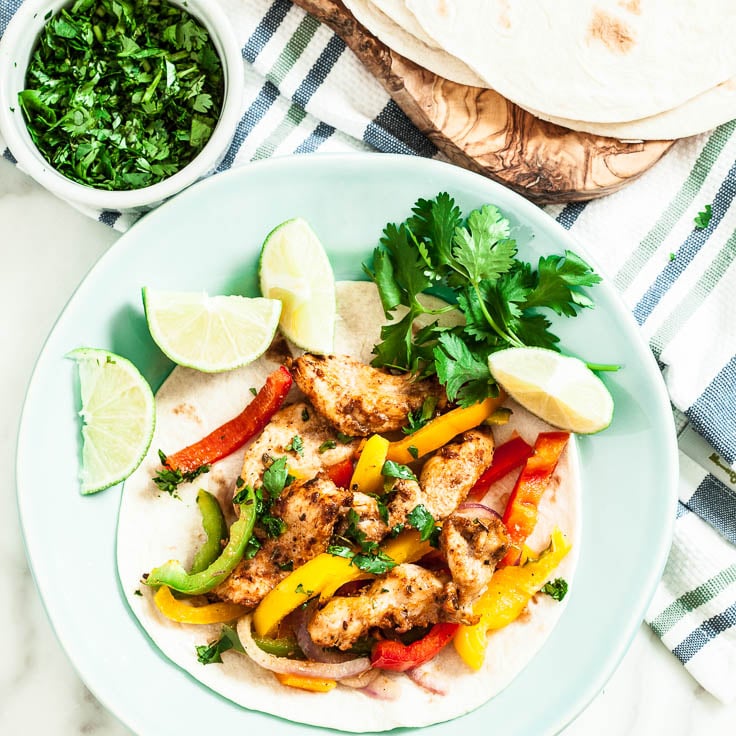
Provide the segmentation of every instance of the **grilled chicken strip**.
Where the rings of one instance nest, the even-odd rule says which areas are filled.
[[[444,552],[452,579],[445,587],[447,598],[444,609],[449,619],[465,624],[472,625],[478,622],[479,617],[473,613],[473,605],[487,587],[496,566],[508,550],[509,538],[503,522],[499,518],[486,516],[480,517],[474,509],[465,509],[452,514],[444,521],[440,535],[440,549]]]
[[[395,431],[406,423],[407,414],[420,408],[427,396],[437,396],[440,409],[447,402],[444,391],[435,380],[414,380],[408,375],[392,375],[343,355],[326,356],[307,354],[291,361],[290,367],[296,383],[318,410],[322,414],[343,433],[353,436],[366,436],[371,434]]]
[[[494,442],[490,427],[479,427],[460,434],[439,450],[424,464],[418,481],[422,491],[422,502],[435,519],[442,520],[449,516],[463,501],[480,476],[491,463],[494,450]]]
[[[351,494],[348,490],[339,488],[329,479],[319,476],[301,485],[293,484],[286,489],[272,507],[271,514],[280,518],[286,523],[286,529],[278,538],[266,538],[261,548],[252,559],[243,559],[228,578],[215,589],[214,593],[221,599],[247,606],[256,606],[267,593],[289,574],[288,568],[296,568],[326,550],[338,518],[347,512],[347,506],[350,502]]]
[[[390,628],[400,634],[414,627],[431,625],[439,620],[444,594],[444,586],[441,580],[431,572],[414,564],[405,563],[396,566],[383,577],[377,580],[363,593],[357,596],[333,598],[314,616],[308,627],[310,636],[320,646],[348,649],[361,637],[374,628]]]
[[[365,535],[365,540],[379,542],[388,534],[389,528],[382,518],[377,500],[375,497],[356,491],[353,495],[351,509],[357,518],[355,525],[358,531]],[[342,533],[348,527],[351,520],[349,516],[343,520],[342,526],[338,528],[338,534]]]
[[[301,479],[312,479],[323,469],[353,456],[357,447],[358,440],[346,444],[336,439],[335,429],[308,403],[300,402],[285,407],[277,412],[257,439],[252,442],[245,451],[241,475],[246,485],[256,486],[260,484],[263,472],[267,466],[264,462],[264,456],[273,458],[287,455],[289,469],[291,473]],[[293,443],[295,437],[300,438],[302,446],[300,450],[293,449]],[[324,443],[334,441],[336,447],[320,450]],[[292,449],[286,450],[287,445]]]

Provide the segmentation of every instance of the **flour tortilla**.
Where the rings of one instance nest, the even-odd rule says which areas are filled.
[[[642,119],[613,123],[592,122],[555,116],[524,106],[531,113],[535,116],[569,129],[627,141],[676,139],[701,133],[736,118],[736,77],[733,77],[674,108]],[[466,64],[437,46],[435,41],[427,35],[407,8],[403,0],[345,0],[346,5],[360,23],[390,48],[431,72],[456,83],[474,87],[488,88],[488,84]]]
[[[165,619],[155,608],[151,590],[140,582],[141,575],[169,559],[178,559],[187,566],[204,536],[195,500],[197,489],[202,486],[217,496],[224,508],[230,509],[234,485],[242,460],[242,450],[218,463],[193,484],[180,487],[181,501],[159,492],[150,480],[158,465],[156,449],[172,450],[192,442],[238,412],[251,398],[249,386],[259,386],[277,364],[265,357],[251,365],[228,374],[204,374],[178,367],[157,393],[157,427],[151,451],[137,472],[125,484],[119,519],[117,545],[118,574],[129,606],[153,641],[168,658],[218,694],[245,707],[299,722],[349,731],[379,731],[401,726],[422,726],[454,718],[481,705],[506,686],[519,673],[545,641],[566,606],[545,595],[537,595],[519,621],[491,635],[484,669],[472,673],[449,645],[428,668],[426,678],[447,688],[447,695],[431,694],[403,675],[388,674],[383,685],[396,693],[396,699],[377,701],[361,692],[341,685],[326,694],[313,694],[281,686],[272,674],[255,665],[243,655],[225,651],[222,664],[202,665],[197,661],[195,648],[219,637],[220,625],[200,626],[178,624]],[[574,546],[554,575],[572,580],[580,531],[580,494],[576,447],[573,440],[563,455],[556,473],[558,482],[542,503],[539,523],[529,544],[539,551],[547,545],[552,527],[560,526]],[[337,284],[339,317],[336,332],[335,352],[348,352],[368,361],[384,316],[375,287],[369,283],[345,282]],[[497,442],[504,443],[515,427],[529,443],[546,426],[515,406],[512,424],[496,428]],[[500,510],[511,487],[510,479],[486,502]]]
[[[439,47],[468,64],[490,87],[521,106],[561,118],[605,123],[633,121],[672,109],[736,75],[736,14],[732,0],[712,0],[706,6],[687,0],[499,0],[406,0],[406,5],[422,27]]]

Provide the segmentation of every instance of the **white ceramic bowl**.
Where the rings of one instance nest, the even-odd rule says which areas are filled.
[[[159,183],[135,190],[113,191],[98,189],[75,182],[57,172],[44,158],[31,139],[18,100],[18,93],[25,88],[26,69],[38,38],[50,11],[55,14],[59,9],[70,4],[70,0],[26,0],[13,17],[0,41],[0,133],[21,168],[47,189],[61,198],[84,207],[124,212],[149,210],[214,170],[227,151],[241,114],[244,67],[239,45],[232,31],[232,25],[218,5],[208,0],[169,0],[172,4],[181,6],[207,29],[223,65],[224,87],[223,106],[218,123],[210,139],[199,154],[185,167]]]

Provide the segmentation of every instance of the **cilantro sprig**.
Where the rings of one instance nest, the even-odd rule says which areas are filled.
[[[49,19],[33,52],[26,75],[26,88],[18,95],[30,136],[46,160],[60,173],[77,182],[107,190],[131,190],[155,184],[183,168],[202,150],[215,128],[223,102],[224,80],[222,65],[207,30],[184,9],[163,0],[78,0]]]
[[[408,371],[423,376],[436,375],[446,388],[449,399],[466,407],[498,392],[487,366],[487,354],[506,347],[535,346],[556,349],[559,338],[550,330],[551,324],[543,310],[569,318],[594,305],[584,291],[601,280],[586,262],[570,250],[540,258],[536,267],[517,258],[517,246],[509,220],[494,205],[487,204],[464,215],[448,193],[440,193],[432,200],[418,199],[405,223],[387,225],[370,264],[364,264],[365,273],[376,283],[388,323],[381,329],[381,340],[375,347],[373,365]],[[425,292],[435,292],[450,303],[442,308],[427,307],[418,297]],[[464,323],[457,327],[439,326],[439,316],[450,311],[459,311]],[[431,323],[415,331],[415,319],[428,314]],[[394,313],[400,305],[409,311],[399,320]]]

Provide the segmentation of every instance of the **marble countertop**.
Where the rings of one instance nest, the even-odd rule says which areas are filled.
[[[50,195],[4,160],[0,160],[0,252],[3,258],[0,299],[2,342],[6,347],[0,383],[0,430],[2,434],[0,465],[4,479],[0,501],[0,587],[5,593],[0,612],[0,629],[5,633],[0,668],[0,732],[7,734],[31,734],[120,736],[131,733],[102,707],[74,671],[54,635],[28,569],[17,518],[14,471],[16,434],[25,391],[36,357],[57,316],[84,275],[119,235]],[[643,623],[629,650],[608,685],[566,731],[563,736],[647,736],[666,732],[670,736],[718,736],[735,733],[736,705],[723,706],[700,687]]]

